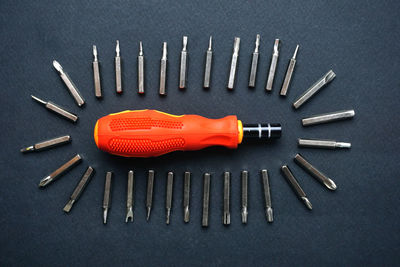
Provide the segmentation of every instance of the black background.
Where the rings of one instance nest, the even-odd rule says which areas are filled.
[[[228,265],[232,266],[259,265],[398,265],[400,261],[399,206],[399,94],[400,49],[399,16],[400,5],[398,1],[148,1],[140,4],[133,1],[26,1],[0,1],[0,56],[1,136],[0,237],[0,265],[140,265]],[[156,109],[175,114],[198,114],[212,118],[235,114],[244,122],[280,122],[283,127],[283,138],[270,144],[243,144],[236,150],[210,148],[195,152],[179,152],[153,159],[126,159],[105,154],[97,149],[93,140],[93,126],[99,117],[124,109]],[[355,108],[356,116],[352,120],[305,128],[301,126],[300,119],[309,115]],[[298,151],[339,185],[335,192],[330,192],[293,163],[293,157]],[[331,68],[337,75],[333,82],[297,111],[291,107],[292,101]],[[70,215],[61,211],[88,164],[96,168],[96,174]],[[298,137],[334,139],[353,143],[350,150],[322,150],[298,148],[296,142]],[[84,162],[43,190],[37,189],[38,181],[77,153],[83,154]],[[72,144],[39,153],[24,155],[18,149],[36,142],[69,133],[73,139]],[[299,201],[281,175],[278,168],[288,163],[314,205],[311,212]],[[85,107],[78,109],[52,65],[52,59],[57,59],[79,88],[87,102]],[[78,114],[80,121],[75,125],[52,114],[30,99],[31,94],[59,104]],[[266,223],[259,172],[263,167],[269,170],[275,221],[271,224]],[[203,172],[212,172],[210,228],[201,228],[202,176]],[[222,226],[222,171],[232,172],[231,226]],[[240,219],[240,172],[244,168],[250,172],[249,225],[242,225]],[[179,54],[183,35],[187,35],[190,60],[187,91],[178,91]],[[126,176],[131,168],[136,174],[135,218],[133,223],[125,224]],[[274,38],[283,40],[273,92],[268,94],[264,89]],[[167,97],[158,96],[159,64],[163,40],[168,42],[169,67]],[[231,93],[226,88],[234,36],[241,37],[239,66],[236,87]],[[97,45],[102,68],[103,101],[95,100],[91,65],[93,44]],[[106,227],[101,220],[105,171],[114,171],[112,206]],[[288,61],[296,45],[300,44],[295,73],[287,99],[278,96]],[[146,96],[137,95],[136,61],[139,40],[143,41],[146,64]],[[247,88],[251,54],[257,33],[261,34],[260,61],[256,89]],[[211,90],[202,90],[204,56],[210,34],[213,38],[214,61]],[[183,223],[182,200],[183,174],[187,169],[192,173],[191,222]],[[164,210],[166,171],[175,171],[174,197],[171,224],[166,227]],[[146,173],[149,168],[156,170],[155,193],[150,223],[145,220],[145,199]],[[120,40],[123,65],[123,95],[115,94],[113,63],[116,39]]]

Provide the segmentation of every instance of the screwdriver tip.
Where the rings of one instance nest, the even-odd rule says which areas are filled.
[[[329,179],[325,179],[324,181],[324,185],[329,189],[332,190],[336,190],[337,188],[337,187],[333,180],[332,180],[328,178]]]
[[[106,224],[107,223],[108,209],[109,208],[104,208],[103,213],[103,224]]]
[[[59,72],[62,72],[62,66],[55,60],[53,60],[53,65],[55,69]]]
[[[223,220],[223,224],[226,225],[230,225],[230,213],[228,212],[224,212]]]
[[[167,207],[166,218],[166,224],[169,225],[170,221],[170,214],[171,210],[168,208]]]
[[[190,216],[189,207],[185,207],[184,210],[184,222],[187,223],[189,222],[190,218]]]
[[[22,148],[20,151],[20,152],[25,153],[34,151],[34,146],[28,146],[30,147]]]
[[[292,58],[295,59],[296,59],[298,50],[299,49],[299,45],[296,46],[296,47]]]
[[[242,223],[245,224],[247,223],[247,219],[248,215],[247,207],[242,207],[241,215],[242,217]]]
[[[147,207],[147,215],[146,220],[149,221],[151,212],[151,207]]]
[[[310,201],[309,201],[307,197],[301,197],[301,198],[305,204],[308,209],[311,210],[312,210],[312,205]]]
[[[74,200],[70,199],[68,203],[67,203],[63,209],[64,212],[69,213],[71,209],[73,204],[74,204]]]
[[[271,223],[272,221],[273,223],[273,209],[270,207],[269,206],[266,210],[266,213],[267,221]]]
[[[129,220],[132,222],[133,222],[133,212],[132,208],[129,208],[127,211],[126,220],[125,219],[126,224]]]
[[[117,40],[116,43],[116,51],[115,49],[116,53],[116,56],[120,56],[120,51],[119,40]]]
[[[143,56],[143,48],[142,41],[140,41],[139,44],[139,55],[142,56]]]
[[[209,41],[209,45],[208,50],[211,51],[212,49],[212,36],[210,36]]]
[[[32,95],[31,94],[32,99],[33,99],[38,102],[45,105],[46,103],[46,102],[40,99],[39,98]]]
[[[44,187],[52,181],[51,176],[48,176],[44,178],[40,181],[39,186],[40,187]]]

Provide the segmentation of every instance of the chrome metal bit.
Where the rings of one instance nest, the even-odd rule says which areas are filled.
[[[312,165],[303,157],[299,154],[295,154],[294,161],[307,172],[316,179],[324,185],[329,189],[331,190],[335,190],[338,188],[337,187],[333,180],[329,178],[326,176]]]
[[[276,71],[279,55],[280,44],[280,40],[279,39],[275,39],[272,56],[267,80],[266,87],[265,89],[268,91],[272,91],[274,79]]]
[[[85,102],[79,91],[76,86],[66,72],[65,73],[61,65],[55,60],[53,60],[53,65],[54,67],[58,72],[61,78],[69,90],[70,93],[79,107],[83,106],[85,103]]]
[[[299,138],[298,141],[298,146],[301,147],[320,148],[336,149],[337,148],[351,148],[351,143],[342,142],[338,142],[334,140],[323,140],[309,139],[305,139]]]
[[[167,77],[167,42],[163,42],[163,49],[162,56],[160,64],[160,75],[159,94],[162,95],[166,95]]]
[[[39,184],[39,187],[44,187],[46,186],[53,181],[58,177],[63,174],[77,164],[81,162],[82,157],[78,154],[77,154],[67,162],[50,174],[42,179]]]
[[[147,215],[146,220],[149,221],[152,207],[153,192],[154,184],[154,178],[155,174],[154,170],[149,170],[148,173],[147,188],[146,201],[146,205]]]
[[[258,64],[259,54],[260,36],[258,33],[256,36],[255,47],[254,51],[252,55],[252,60],[250,72],[248,87],[254,88],[256,84],[256,79]]]
[[[126,218],[125,222],[127,223],[129,220],[133,221],[133,214],[134,196],[134,173],[132,170],[128,172],[127,194],[127,205]]]
[[[103,223],[105,224],[107,223],[108,211],[111,207],[111,185],[113,173],[111,172],[107,172],[106,174],[105,185],[103,201]]]
[[[116,45],[115,68],[115,74],[116,88],[116,92],[120,94],[123,90],[122,89],[122,79],[121,68],[121,64],[120,49],[119,40],[116,41]]]
[[[50,101],[46,101],[39,99],[39,98],[32,95],[31,94],[32,99],[33,99],[39,103],[42,104],[46,107],[46,109],[50,110],[55,113],[56,113],[69,120],[73,122],[75,122],[78,120],[78,116],[70,112]]]
[[[145,93],[145,89],[144,64],[144,58],[142,42],[140,40],[139,44],[139,48],[138,63],[138,92],[139,94],[143,94]]]
[[[80,181],[74,190],[71,196],[69,201],[65,206],[63,210],[67,213],[70,212],[71,209],[73,205],[79,198],[86,186],[89,182],[94,173],[94,169],[90,166],[89,166],[83,175]]]
[[[205,69],[204,74],[203,87],[207,89],[210,88],[211,78],[212,60],[213,55],[212,46],[212,36],[210,36],[209,40],[209,44],[208,48],[206,52],[205,59]]]
[[[231,62],[229,76],[227,89],[233,90],[236,77],[236,73],[237,69],[239,54],[240,42],[240,38],[236,37],[235,36],[234,41],[233,52]]]
[[[203,192],[202,219],[202,227],[208,227],[209,217],[209,210],[210,190],[210,174],[208,173],[204,173],[203,184]]]
[[[188,65],[188,61],[187,44],[188,38],[187,36],[183,36],[183,47],[181,52],[180,63],[179,85],[179,88],[182,89],[186,88],[187,74]]]
[[[330,82],[336,77],[336,74],[331,70],[330,70],[321,78],[308,89],[293,103],[293,108],[297,109],[301,106],[307,101],[322,88],[328,84]]]
[[[245,224],[247,223],[248,211],[248,171],[244,170],[241,173],[241,186],[242,184],[241,193],[241,202],[242,206],[241,211],[242,223]]]
[[[101,86],[100,75],[100,65],[98,59],[97,47],[94,44],[93,46],[93,55],[94,59],[92,64],[93,68],[94,81],[95,95],[97,98],[101,98],[102,96]]]
[[[173,194],[173,180],[174,176],[173,172],[168,172],[167,178],[166,195],[166,224],[168,225],[170,222],[170,218],[172,206]]]
[[[224,172],[224,189],[223,216],[223,224],[226,225],[230,225],[230,172]]]
[[[288,166],[285,165],[281,167],[281,170],[287,180],[290,184],[293,190],[304,203],[309,210],[312,210],[312,205],[310,201],[308,199],[305,193],[297,181],[288,167]]]
[[[44,141],[39,142],[31,146],[24,148],[20,150],[22,153],[31,152],[35,152],[43,150],[68,143],[71,142],[71,138],[69,135],[67,135],[63,136],[54,138]]]
[[[310,117],[302,119],[302,125],[305,126],[309,126],[319,124],[332,122],[342,120],[353,118],[355,115],[355,111],[353,110],[346,110],[342,111],[339,111],[328,113],[317,115]]]
[[[269,180],[268,172],[266,169],[262,169],[264,170],[261,170],[261,174],[262,178],[264,193],[265,202],[265,206],[266,218],[269,223],[273,222],[273,212],[271,198]]]
[[[287,94],[288,88],[289,88],[292,77],[296,63],[296,58],[299,47],[299,45],[297,45],[292,58],[289,61],[286,73],[282,86],[280,93],[281,96],[286,96]]]
[[[184,186],[183,203],[184,221],[186,223],[188,223],[190,219],[190,209],[189,211],[190,205],[190,198],[191,180],[191,173],[189,172],[185,172],[184,175]]]

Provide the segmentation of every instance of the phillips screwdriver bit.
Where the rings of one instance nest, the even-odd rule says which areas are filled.
[[[94,81],[95,95],[97,98],[101,98],[102,96],[101,86],[100,75],[100,64],[98,60],[97,48],[94,44],[93,46],[93,55],[94,59],[92,64],[93,68]]]
[[[289,61],[286,73],[282,86],[280,93],[281,96],[286,96],[287,94],[288,88],[289,88],[292,77],[296,63],[296,58],[299,47],[299,45],[297,45],[294,53],[292,58]]]
[[[241,173],[241,181],[242,189],[241,194],[242,210],[241,208],[242,223],[245,224],[247,223],[248,211],[248,171],[244,170]]]
[[[234,41],[233,52],[231,62],[229,76],[227,89],[233,90],[235,81],[237,68],[239,56],[240,40],[240,38],[236,37],[235,36]]]
[[[308,199],[305,193],[293,175],[288,166],[285,165],[281,167],[281,170],[286,179],[290,184],[293,190],[304,203],[309,210],[312,210],[312,205],[310,201]]]
[[[31,146],[24,148],[20,150],[22,153],[33,152],[35,152],[50,148],[61,145],[71,142],[71,138],[69,135],[65,135],[65,136],[58,137],[44,141],[39,142]]]
[[[252,55],[252,60],[250,72],[248,87],[253,88],[255,87],[256,83],[256,77],[258,68],[259,50],[260,40],[260,36],[258,33],[256,36],[255,47],[254,51]]]
[[[103,224],[105,224],[107,223],[108,211],[111,207],[111,185],[113,173],[112,172],[108,172],[106,173],[105,184],[103,200]]]
[[[212,60],[213,55],[212,46],[212,36],[210,36],[209,40],[209,44],[208,48],[206,52],[205,59],[205,67],[204,74],[203,87],[207,89],[210,88],[211,78]]]
[[[224,190],[223,214],[223,224],[226,225],[230,225],[230,172],[224,172]]]
[[[58,177],[65,173],[65,172],[69,170],[74,166],[81,162],[82,157],[78,154],[77,154],[67,162],[50,174],[41,180],[39,184],[39,187],[44,187],[46,186],[53,181]]]
[[[149,170],[148,173],[147,188],[146,201],[146,205],[147,215],[146,220],[149,221],[152,207],[153,192],[154,184],[154,174],[155,176],[154,170]]]
[[[342,120],[349,119],[355,116],[355,111],[353,110],[346,110],[342,111],[339,111],[328,113],[317,115],[307,118],[302,119],[302,125],[304,126],[308,126],[325,123],[337,121]]]
[[[134,196],[134,173],[132,170],[128,172],[127,192],[127,204],[126,218],[125,222],[127,223],[129,220],[133,221],[133,214]]]
[[[65,206],[63,210],[65,211],[63,212],[69,213],[73,205],[79,198],[86,186],[89,182],[94,173],[94,169],[90,166],[89,166],[83,175],[80,181],[74,190],[71,196],[69,201]]]
[[[173,180],[174,176],[173,172],[168,172],[167,178],[166,197],[166,224],[168,225],[170,222],[170,218],[172,206],[173,194]]]
[[[184,89],[186,88],[187,74],[188,65],[188,61],[187,44],[188,38],[187,36],[183,36],[183,47],[181,52],[180,65],[179,83],[179,87],[180,89]]]
[[[162,59],[161,57],[160,66],[160,75],[159,94],[162,95],[166,95],[167,71],[167,63],[168,65],[167,56],[167,42],[163,42]]]
[[[188,223],[190,219],[190,210],[189,212],[190,204],[190,198],[191,180],[191,173],[189,172],[185,172],[184,175],[184,187],[183,202],[184,220],[185,223]]]
[[[115,68],[115,72],[116,92],[120,94],[122,93],[122,79],[121,68],[121,64],[120,49],[119,40],[116,41],[116,45]]]
[[[278,62],[280,45],[280,41],[279,39],[275,39],[272,56],[271,59],[269,71],[267,80],[266,87],[265,89],[268,91],[272,91],[274,79]]]
[[[299,154],[295,154],[294,161],[307,172],[321,183],[331,190],[335,190],[338,188],[337,187],[333,180],[329,178],[326,176],[307,161],[304,157]]]
[[[305,139],[299,138],[298,141],[298,146],[301,147],[321,148],[335,149],[336,148],[351,148],[351,143],[342,142],[338,142],[334,140],[323,140],[309,139]]]
[[[47,109],[52,111],[53,112],[58,114],[67,119],[73,121],[71,122],[75,122],[78,120],[78,116],[64,109],[50,101],[44,101],[32,95],[31,94],[32,99],[33,99],[39,103],[44,105],[46,108]]]
[[[271,223],[272,221],[273,223],[273,212],[271,200],[270,188],[269,181],[268,172],[266,169],[262,169],[261,172],[262,179],[264,192],[265,204],[265,209],[267,221]]]
[[[293,108],[297,109],[301,106],[307,101],[322,88],[328,84],[330,82],[336,77],[336,74],[331,70],[330,70],[321,78],[316,82],[308,89],[293,103]]]
[[[145,92],[145,85],[144,62],[144,58],[142,42],[140,40],[139,44],[139,48],[138,63],[138,93],[140,94],[144,94]]]
[[[204,173],[203,184],[203,194],[202,213],[202,227],[208,227],[209,215],[209,210],[210,190],[210,174],[208,173]]]
[[[65,73],[61,65],[55,60],[53,60],[53,65],[54,67],[58,72],[61,78],[69,90],[70,93],[79,107],[83,106],[85,103],[85,102],[79,91],[76,86],[66,72]]]

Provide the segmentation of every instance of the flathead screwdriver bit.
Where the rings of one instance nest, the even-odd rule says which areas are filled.
[[[112,172],[108,172],[106,173],[105,184],[103,200],[103,224],[106,224],[107,222],[108,212],[111,206],[111,185],[113,173]]]
[[[282,86],[280,93],[281,96],[286,96],[293,74],[296,63],[296,58],[299,47],[299,45],[297,45],[293,55],[291,59],[289,61],[286,73]]]
[[[32,95],[31,94],[32,99],[45,106],[46,108],[46,109],[50,110],[55,113],[56,113],[65,118],[73,122],[75,122],[78,120],[78,116],[70,112],[50,101],[46,101],[39,99],[39,98]]]
[[[205,66],[204,75],[203,86],[205,89],[209,89],[210,87],[211,79],[212,61],[213,54],[212,47],[212,36],[210,36],[209,41],[209,45],[205,55]]]
[[[139,43],[139,48],[138,63],[138,93],[140,94],[144,94],[145,92],[145,84],[144,63],[144,59],[143,46],[141,40]]]
[[[149,170],[148,173],[147,186],[146,203],[146,207],[147,213],[146,220],[149,221],[152,207],[153,194],[154,182],[154,178],[155,174],[154,170]]]
[[[190,198],[191,180],[191,173],[189,172],[185,172],[184,175],[184,183],[183,200],[184,223],[188,223],[190,219]]]
[[[40,181],[39,186],[40,187],[44,187],[46,186],[55,180],[55,179],[63,174],[82,161],[82,157],[78,154],[76,155],[64,164],[47,176]]]
[[[183,45],[181,53],[180,62],[179,84],[179,86],[180,89],[184,89],[186,88],[187,78],[188,60],[188,56],[187,47],[188,38],[187,36],[183,36]]]
[[[93,45],[93,56],[94,58],[92,63],[93,69],[94,85],[95,91],[95,95],[97,98],[101,98],[102,96],[101,86],[100,75],[100,64],[98,60],[97,46]]]
[[[166,224],[168,225],[170,222],[170,218],[172,206],[173,196],[173,185],[174,173],[172,172],[168,172],[167,177],[166,196]]]
[[[265,210],[267,221],[271,223],[272,221],[273,223],[273,211],[271,201],[270,187],[269,180],[268,172],[266,169],[262,169],[261,172],[263,188],[265,201]]]
[[[163,42],[162,57],[160,63],[160,75],[159,90],[159,94],[162,95],[166,95],[167,77],[167,63],[168,65],[167,56],[167,42]]]
[[[239,56],[240,42],[240,38],[236,37],[235,36],[234,41],[233,51],[232,55],[230,68],[228,82],[227,88],[230,90],[233,90],[235,82],[237,69],[238,62]]]
[[[248,213],[248,171],[244,170],[241,173],[241,197],[241,206],[242,204],[241,211],[242,223],[245,224],[247,223]]]
[[[230,225],[230,172],[224,172],[224,185],[223,204],[223,224],[226,225]]]
[[[294,176],[290,170],[288,166],[285,165],[281,167],[281,170],[284,176],[288,182],[291,186],[293,190],[297,195],[304,203],[306,207],[310,210],[312,210],[312,205],[305,193]]]
[[[121,64],[120,49],[119,40],[116,41],[116,45],[115,68],[115,73],[116,91],[117,93],[121,94],[123,90],[122,87],[122,79],[121,68]]]
[[[33,152],[41,151],[46,149],[61,145],[71,142],[71,138],[69,135],[65,135],[65,136],[58,137],[43,141],[37,143],[31,146],[24,148],[20,150],[22,153]]]
[[[209,212],[210,192],[210,177],[211,177],[209,173],[204,173],[203,184],[203,193],[202,212],[202,227],[208,227],[209,223]]]
[[[248,87],[253,88],[255,87],[256,83],[256,77],[258,68],[259,50],[260,40],[260,36],[258,33],[256,36],[255,47],[254,51],[252,55],[252,60],[250,72]]]
[[[272,56],[271,59],[266,86],[265,90],[266,89],[268,91],[272,91],[273,85],[274,80],[278,62],[280,45],[280,41],[279,39],[275,39]]]
[[[342,142],[338,142],[334,140],[323,140],[311,139],[307,139],[299,138],[298,141],[298,146],[301,147],[320,148],[330,149],[343,148],[351,148],[351,143]]]
[[[131,169],[128,173],[127,192],[126,217],[125,222],[128,222],[129,220],[133,221],[133,214],[134,196],[134,173]]]

